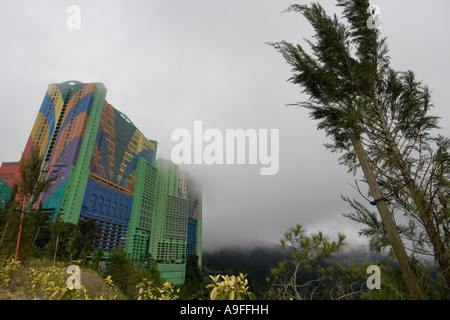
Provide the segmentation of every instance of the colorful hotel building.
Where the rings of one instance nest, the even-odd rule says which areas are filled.
[[[14,181],[19,177],[19,162],[3,162],[0,168],[0,206],[4,206],[5,203],[11,196]]]
[[[64,221],[74,223],[93,218],[102,232],[93,245],[94,250],[101,249],[107,253],[120,245],[137,262],[149,256],[156,261],[163,277],[175,284],[184,283],[186,260],[189,254],[198,254],[201,266],[201,191],[178,167],[169,161],[161,159],[156,160],[157,142],[146,138],[125,115],[109,104],[105,99],[107,90],[102,83],[82,83],[73,81],[49,85],[24,151],[25,156],[29,156],[32,146],[38,147],[42,156],[41,177],[45,179],[56,178],[52,185],[40,198],[43,207],[54,220],[59,214]],[[4,169],[7,177],[11,170]],[[5,186],[10,181],[4,180]]]

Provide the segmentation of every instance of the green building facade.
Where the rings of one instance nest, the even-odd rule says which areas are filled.
[[[155,197],[155,212],[152,231],[150,253],[156,260],[158,264],[158,268],[164,278],[170,279],[172,283],[177,284],[181,283],[185,277],[186,269],[187,218],[188,214],[188,199],[181,194],[180,190],[182,186],[180,183],[180,172],[178,166],[164,159],[158,159],[156,165],[158,172],[157,186]]]

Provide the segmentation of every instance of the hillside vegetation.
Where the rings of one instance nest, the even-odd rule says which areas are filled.
[[[117,288],[109,278],[104,279],[96,272],[87,268],[81,271],[80,275],[81,285],[80,289],[68,290],[67,281],[71,275],[66,272],[69,263],[53,263],[47,260],[34,260],[29,262],[27,266],[23,266],[18,262],[12,260],[0,269],[0,300],[54,300],[69,299],[92,300],[128,299],[126,295],[118,288]]]

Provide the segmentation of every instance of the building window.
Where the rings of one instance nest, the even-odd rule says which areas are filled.
[[[110,201],[108,198],[105,202],[105,213],[109,213],[110,205]]]
[[[98,200],[97,205],[97,210],[95,211],[101,212],[102,210],[103,203],[103,199],[101,196]]]
[[[92,209],[95,207],[96,201],[96,196],[94,195],[92,195],[90,201],[89,207]]]

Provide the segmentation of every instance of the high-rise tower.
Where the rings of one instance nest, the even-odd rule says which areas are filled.
[[[198,255],[201,266],[201,191],[198,185],[177,166],[170,161],[161,159],[156,160],[157,142],[146,138],[125,115],[105,101],[106,89],[101,83],[82,83],[75,81],[49,85],[23,154],[28,158],[32,147],[37,147],[43,159],[41,166],[41,179],[55,178],[50,188],[39,197],[44,209],[54,220],[58,215],[66,222],[76,223],[92,218],[99,227],[101,234],[94,242],[93,249],[109,252],[120,245],[135,262],[151,259],[155,260],[163,277],[175,284],[184,283],[187,257],[192,254]],[[10,177],[5,168],[3,176]]]
[[[94,244],[94,249],[111,250],[117,246],[125,246],[126,235],[131,213],[136,166],[138,158],[144,158],[150,163],[155,161],[157,142],[146,139],[126,116],[105,101],[106,89],[101,83],[87,84],[75,81],[70,81],[59,84],[50,84],[23,154],[28,155],[32,146],[37,146],[43,158],[41,169],[41,175],[45,180],[57,176],[56,180],[40,199],[43,205],[43,209],[51,213],[61,215],[64,221],[76,223],[80,220],[94,219],[100,228],[101,234]]]
[[[169,160],[161,159],[156,160],[157,178],[154,201],[152,207],[154,211],[151,224],[151,231],[149,234],[149,253],[154,260],[158,263],[158,268],[163,277],[175,284],[179,284],[184,282],[186,271],[186,263],[189,255],[194,254],[200,257],[199,264],[201,267],[201,198],[198,186],[191,181],[186,179],[186,174],[176,165]]]
[[[152,227],[150,252],[153,258],[157,261],[159,269],[163,277],[171,279],[172,282],[176,284],[184,282],[186,267],[186,250],[188,219],[188,201],[187,197],[183,196],[179,176],[179,167],[168,160],[158,159],[156,165],[158,172],[157,186],[155,197],[155,210]]]

